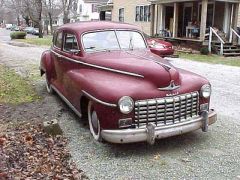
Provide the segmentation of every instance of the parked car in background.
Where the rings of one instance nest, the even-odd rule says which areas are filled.
[[[153,145],[155,140],[181,134],[200,129],[205,132],[208,130],[208,126],[214,123],[217,119],[215,110],[210,109],[211,86],[208,80],[194,73],[175,67],[166,60],[152,53],[149,48],[140,29],[134,25],[111,22],[80,22],[72,24],[66,24],[60,27],[55,31],[53,39],[53,45],[50,50],[43,52],[40,64],[40,71],[41,75],[46,75],[46,88],[49,93],[56,92],[69,106],[77,115],[83,119],[88,119],[90,131],[95,140],[101,141],[102,139],[113,143],[128,143],[146,141]]]
[[[32,30],[32,34],[35,35],[39,35],[39,28],[35,28]]]
[[[174,54],[174,50],[172,44],[163,40],[162,40],[155,38],[151,38],[147,39],[147,42],[151,51],[152,52],[157,55],[162,56],[160,57],[165,57],[170,56]]]
[[[174,53],[173,45],[170,43],[165,41],[158,38],[152,38],[146,34],[144,34],[145,37],[147,41],[149,47],[151,51],[152,52],[157,55],[163,57],[165,57],[173,55]]]
[[[10,30],[13,25],[11,24],[6,24],[5,28],[6,26],[6,29]]]
[[[12,31],[19,31],[20,29],[17,25],[13,25],[10,29]]]
[[[34,27],[27,27],[22,30],[29,34],[32,34],[33,30],[34,32]]]

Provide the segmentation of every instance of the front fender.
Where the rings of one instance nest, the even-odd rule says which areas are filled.
[[[69,85],[74,83],[76,89],[83,90],[81,91],[86,92],[91,95],[94,99],[88,96],[88,98],[94,101],[94,106],[98,114],[102,129],[118,129],[118,120],[124,118],[134,118],[134,112],[126,115],[121,113],[118,107],[118,103],[119,99],[123,96],[131,96],[134,100],[136,95],[139,91],[139,90],[147,87],[152,88],[152,85],[144,81],[143,78],[135,77],[122,74],[114,73],[101,70],[87,69],[76,69],[68,72],[67,77]],[[109,106],[103,103],[97,103],[96,99],[109,104],[116,105],[114,106]]]

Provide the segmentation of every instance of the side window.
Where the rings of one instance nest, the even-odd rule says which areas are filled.
[[[59,33],[56,33],[54,45],[59,48],[63,47],[62,46],[62,32],[57,32]]]
[[[64,44],[64,48],[62,48],[66,51],[69,51],[74,50],[78,51],[79,49],[77,41],[76,36],[71,34],[65,34],[64,39],[65,39]]]

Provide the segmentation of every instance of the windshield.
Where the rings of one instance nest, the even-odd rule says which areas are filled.
[[[142,36],[139,32],[134,31],[120,30],[115,31],[111,30],[107,31],[104,31],[92,32],[84,34],[82,39],[84,48],[86,52],[104,51],[117,50],[122,50],[120,49],[128,50],[141,49],[145,49],[146,47],[145,42]]]

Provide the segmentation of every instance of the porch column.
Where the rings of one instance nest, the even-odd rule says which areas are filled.
[[[178,33],[178,18],[179,12],[178,14],[179,10],[179,4],[178,3],[174,3],[174,10],[173,25],[173,37],[177,37]]]
[[[164,29],[163,24],[163,4],[158,4],[158,23],[157,32],[159,35],[161,29],[162,31]]]
[[[207,14],[208,0],[202,0],[202,4],[201,15],[201,19],[200,34],[200,40],[204,41],[205,37],[206,27],[207,18]]]
[[[239,3],[235,3],[234,6],[235,6],[234,11],[233,23],[233,27],[232,25],[233,29],[235,29],[236,30],[238,22],[238,19],[239,15],[238,17],[239,9]]]
[[[232,27],[236,32],[237,29],[238,19],[239,15],[238,17],[239,7],[239,3],[235,3],[234,5],[233,18]],[[233,38],[233,42],[236,43],[238,42],[238,39],[236,35],[234,33]]]
[[[156,4],[154,9],[155,13],[154,26],[154,35],[158,33],[157,30],[159,20],[158,19],[158,12],[159,14],[158,9],[158,5]]]
[[[230,18],[229,3],[227,2],[225,2],[224,16],[223,27],[224,32],[229,35],[229,32]]]
[[[155,4],[152,4],[151,7],[151,19],[150,32],[152,36],[154,35],[154,31],[155,17]]]

